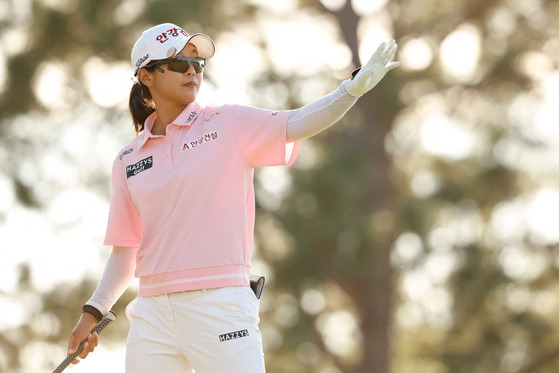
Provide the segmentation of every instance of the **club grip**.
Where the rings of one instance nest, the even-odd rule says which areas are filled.
[[[55,373],[61,373],[66,367],[70,365],[73,360],[78,357],[78,355],[82,353],[84,348],[85,343],[88,341],[86,337],[80,344],[77,350],[72,354],[67,356],[65,360],[52,372]],[[116,315],[113,311],[109,311],[103,318],[95,327],[91,332],[97,332],[98,334],[110,323],[116,319]]]

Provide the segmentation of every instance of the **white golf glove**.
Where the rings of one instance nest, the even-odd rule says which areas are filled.
[[[365,66],[363,66],[351,80],[347,80],[343,82],[343,86],[347,93],[354,97],[358,98],[373,88],[385,75],[389,71],[399,66],[400,62],[399,61],[388,63],[393,57],[397,49],[397,43],[393,40],[387,44],[383,42],[375,52]]]

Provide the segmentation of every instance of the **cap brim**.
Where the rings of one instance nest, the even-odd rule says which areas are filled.
[[[191,36],[188,40],[186,44],[190,43],[194,45],[196,48],[200,57],[204,59],[208,59],[212,58],[215,53],[215,45],[212,39],[207,35],[202,33],[198,33]]]

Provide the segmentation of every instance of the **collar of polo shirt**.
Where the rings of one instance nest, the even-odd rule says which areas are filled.
[[[201,112],[202,108],[195,100],[185,108],[181,114],[171,123],[180,126],[190,126]],[[151,131],[157,119],[157,112],[154,112],[146,119],[144,127],[144,132],[141,136],[138,146],[138,150],[146,143],[149,138],[154,138],[160,136],[153,135]]]

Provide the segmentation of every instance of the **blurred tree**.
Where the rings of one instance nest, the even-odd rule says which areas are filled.
[[[322,314],[309,314],[288,329],[288,336],[295,343],[312,340],[324,356],[329,356],[343,372],[449,372],[526,371],[551,372],[557,370],[557,342],[550,331],[558,328],[549,311],[558,307],[555,284],[557,264],[515,272],[505,258],[516,246],[525,256],[547,261],[557,252],[557,238],[540,243],[526,226],[517,239],[497,239],[503,234],[494,219],[503,205],[533,195],[538,189],[558,182],[538,183],[541,171],[530,171],[503,155],[505,143],[525,154],[547,150],[547,158],[555,141],[535,134],[534,123],[525,115],[520,119],[512,113],[537,113],[538,106],[525,98],[542,89],[542,80],[551,76],[558,63],[556,28],[551,27],[557,8],[552,0],[530,4],[513,1],[442,2],[406,1],[383,2],[378,10],[358,15],[370,3],[358,1],[304,1],[303,5],[334,16],[358,66],[359,36],[367,23],[379,22],[400,42],[403,65],[360,101],[340,126],[314,140],[323,157],[317,167],[294,174],[293,191],[277,214],[295,247],[278,271],[278,283],[297,290],[304,301],[307,289],[329,289],[320,284],[334,280],[352,300],[348,306],[361,326],[354,337],[363,343],[358,358],[346,359],[338,344],[325,344]],[[445,148],[444,143],[454,141],[455,147],[463,146],[471,130],[476,136],[465,155],[457,148]],[[422,140],[430,125],[437,129],[431,150]],[[546,311],[530,305],[545,293],[549,296]],[[445,126],[461,128],[454,140]],[[551,127],[554,116],[547,116],[541,125]]]

